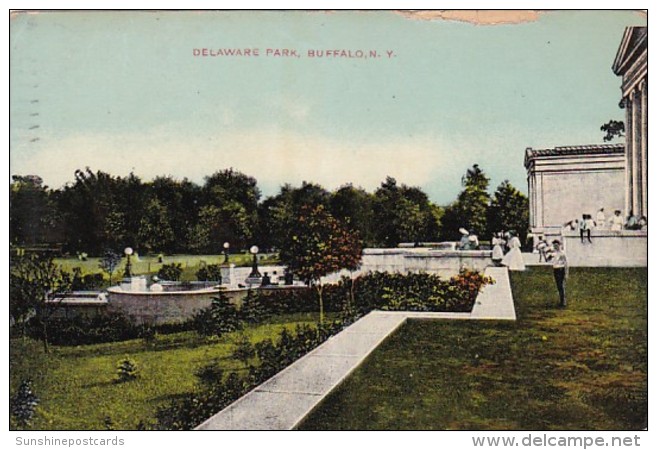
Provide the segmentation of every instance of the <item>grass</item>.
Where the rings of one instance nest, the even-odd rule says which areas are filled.
[[[557,309],[558,297],[550,269],[534,267],[523,273],[511,273],[511,280],[518,317],[518,322],[481,322],[413,321],[400,330],[373,353],[364,364],[333,393],[299,427],[305,430],[320,429],[397,430],[420,429],[458,430],[615,430],[642,429],[647,427],[647,269],[572,269],[568,283],[569,308],[565,310]]]
[[[157,255],[148,255],[137,258],[131,257],[132,273],[136,275],[155,274],[165,264],[181,264],[183,269],[182,281],[192,281],[196,280],[195,274],[202,264],[222,264],[224,260],[224,255],[166,255],[160,264]],[[76,267],[81,268],[83,274],[102,272],[99,267],[100,257],[89,257],[84,261],[72,256],[72,258],[55,258],[53,262],[63,269],[70,272]],[[253,260],[250,254],[241,253],[239,254],[231,254],[229,261],[237,266],[250,266]],[[259,258],[259,264],[279,264],[278,254],[261,254]],[[113,279],[115,283],[121,278],[125,268],[125,256],[113,274]],[[103,272],[108,281],[110,276]]]
[[[159,336],[152,345],[139,339],[120,342],[74,347],[53,347],[49,355],[44,354],[40,343],[27,339],[12,339],[10,343],[10,376],[12,396],[23,378],[31,378],[34,383],[34,391],[40,399],[37,415],[30,429],[39,430],[105,430],[104,418],[109,417],[117,429],[136,429],[140,421],[146,424],[154,423],[156,409],[175,397],[185,395],[194,390],[197,382],[194,372],[199,368],[216,360],[225,371],[245,370],[243,365],[230,357],[240,332],[231,333],[214,340],[200,337],[194,331]],[[284,327],[291,331],[298,323],[317,324],[318,314],[296,314],[271,318],[267,324],[245,328],[244,332],[253,343],[276,336]],[[116,383],[117,363],[127,357],[136,362],[140,375],[137,380],[124,383]]]

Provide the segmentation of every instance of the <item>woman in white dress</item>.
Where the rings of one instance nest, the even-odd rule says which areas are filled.
[[[497,266],[501,266],[504,255],[503,248],[505,242],[502,238],[502,233],[498,231],[493,237],[491,241],[492,246],[492,257],[493,263]]]
[[[508,267],[509,270],[516,271],[525,271],[525,266],[521,252],[521,244],[519,238],[512,234],[508,245],[511,250],[503,257],[502,264]]]

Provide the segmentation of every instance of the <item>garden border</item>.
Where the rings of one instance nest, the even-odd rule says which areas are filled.
[[[485,270],[485,275],[494,278],[495,284],[484,286],[470,313],[382,311],[373,311],[296,361],[198,426],[195,430],[292,430],[321,403],[323,399],[345,380],[376,348],[409,319],[452,320],[516,320],[515,311],[507,268],[490,267]]]

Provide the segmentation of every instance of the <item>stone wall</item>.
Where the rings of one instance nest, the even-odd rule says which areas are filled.
[[[118,287],[110,287],[108,291],[108,303],[107,308],[108,312],[118,312],[126,315],[129,319],[138,324],[145,323],[154,325],[178,323],[184,322],[190,319],[201,310],[211,306],[212,298],[218,296],[218,290],[212,289],[205,289],[194,291],[164,292],[145,292],[125,291]],[[222,291],[234,305],[240,307],[249,290],[245,288],[227,289]],[[283,286],[279,287],[263,288],[263,290],[279,290],[306,289],[305,286]]]
[[[363,256],[360,270],[352,274],[354,275],[377,271],[394,273],[425,272],[435,274],[447,278],[456,275],[461,269],[466,268],[483,272],[486,267],[493,265],[490,250],[471,250],[467,251],[447,250],[436,250],[425,248],[368,248],[363,250]],[[322,279],[326,282],[335,282],[342,276],[350,276],[350,272],[342,271]]]
[[[593,230],[591,236],[592,243],[588,243],[585,237],[585,243],[581,244],[579,233],[574,231],[564,231],[562,238],[570,267],[647,267],[648,256],[647,231],[637,231],[625,230],[621,231]]]

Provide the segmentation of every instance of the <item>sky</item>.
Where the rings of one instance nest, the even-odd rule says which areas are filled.
[[[37,174],[53,189],[73,181],[75,170],[87,167],[123,176],[133,172],[146,181],[162,174],[202,183],[205,176],[230,167],[255,177],[264,196],[276,194],[283,183],[317,182],[330,190],[349,182],[372,191],[389,175],[406,184],[423,188],[433,202],[443,205],[453,201],[461,189],[460,180],[468,167],[477,162],[491,179],[491,192],[505,178],[526,193],[525,148],[602,143],[601,125],[611,119],[622,120],[620,80],[610,69],[626,26],[646,26],[645,16],[630,11],[551,11],[517,24],[478,25],[462,21],[407,17],[393,12],[63,12],[15,15],[10,24],[10,173]],[[252,56],[194,56],[204,49],[215,54],[220,49],[251,49]],[[337,51],[338,56],[308,57],[308,51]],[[376,51],[377,57],[351,58],[338,55],[361,50],[367,57]],[[275,49],[295,51],[298,56],[276,56]]]

